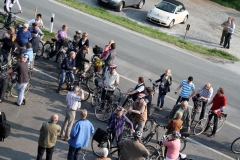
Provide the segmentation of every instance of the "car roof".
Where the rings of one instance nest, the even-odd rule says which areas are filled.
[[[175,0],[162,0],[166,2],[171,3],[177,6],[182,5],[184,7],[183,3],[180,2]]]

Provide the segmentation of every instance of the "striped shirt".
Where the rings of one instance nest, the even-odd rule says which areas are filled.
[[[180,96],[184,98],[188,98],[190,96],[192,91],[195,90],[195,86],[192,82],[188,84],[188,81],[187,80],[183,80],[181,83],[182,87],[182,92],[181,90]]]
[[[68,92],[66,99],[67,103],[67,107],[73,110],[77,110],[77,109],[81,108],[81,103],[79,101],[81,100],[80,96],[78,96],[73,92]]]
[[[213,93],[213,88],[211,87],[208,91],[205,87],[205,85],[204,85],[200,88],[198,89],[200,90],[199,95],[202,97],[204,97],[208,99],[208,102],[211,98]]]

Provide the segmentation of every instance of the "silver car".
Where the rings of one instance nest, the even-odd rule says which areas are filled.
[[[119,12],[121,12],[124,7],[131,6],[135,6],[139,9],[141,9],[145,3],[145,0],[98,0],[98,3],[102,5],[108,6],[114,8]]]

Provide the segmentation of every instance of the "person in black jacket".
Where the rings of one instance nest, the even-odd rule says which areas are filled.
[[[91,63],[88,59],[85,58],[86,54],[88,54],[88,46],[84,45],[81,49],[76,56],[76,66],[75,64],[76,69],[75,73],[76,75],[79,70],[83,71],[83,75],[81,76],[85,77],[86,76],[86,72],[89,68],[89,66],[84,62]]]
[[[81,50],[81,48],[85,45],[89,47],[88,33],[84,32],[81,39],[79,40],[78,45],[78,49]]]
[[[0,42],[3,42],[3,45],[0,52],[2,53],[0,55],[3,54],[3,62],[7,62],[8,60],[8,58],[9,54],[12,50],[13,52],[16,46],[15,39],[16,41],[16,35],[14,34],[15,35],[10,35],[10,39],[8,38],[6,38],[0,39]]]
[[[36,30],[33,30],[31,33],[32,37],[31,41],[33,52],[35,59],[36,61],[38,57],[37,54],[37,53],[39,49],[39,45],[40,37],[39,39],[38,34]]]
[[[155,81],[156,83],[160,82],[159,89],[159,93],[157,103],[157,107],[156,109],[160,111],[162,110],[164,104],[164,100],[165,96],[167,93],[168,92],[170,92],[170,86],[172,83],[172,79],[171,70],[169,69],[167,69],[164,74],[163,74],[159,77],[161,78]],[[161,101],[161,106],[160,104]]]
[[[61,65],[61,76],[62,74],[60,81],[57,91],[58,94],[60,90],[61,90],[63,82],[65,81],[66,73],[68,71],[72,71],[70,72],[71,86],[72,84],[73,83],[75,78],[74,77],[73,70],[77,69],[76,68],[75,65],[75,61],[76,53],[73,51],[72,50],[69,54],[69,56],[65,57]]]

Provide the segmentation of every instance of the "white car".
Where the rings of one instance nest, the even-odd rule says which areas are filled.
[[[180,2],[175,0],[164,0],[158,4],[148,12],[147,17],[148,20],[155,23],[165,26],[168,26],[169,28],[173,27],[174,24],[182,23],[186,23],[187,20],[189,16],[189,12],[185,9],[184,5]]]

